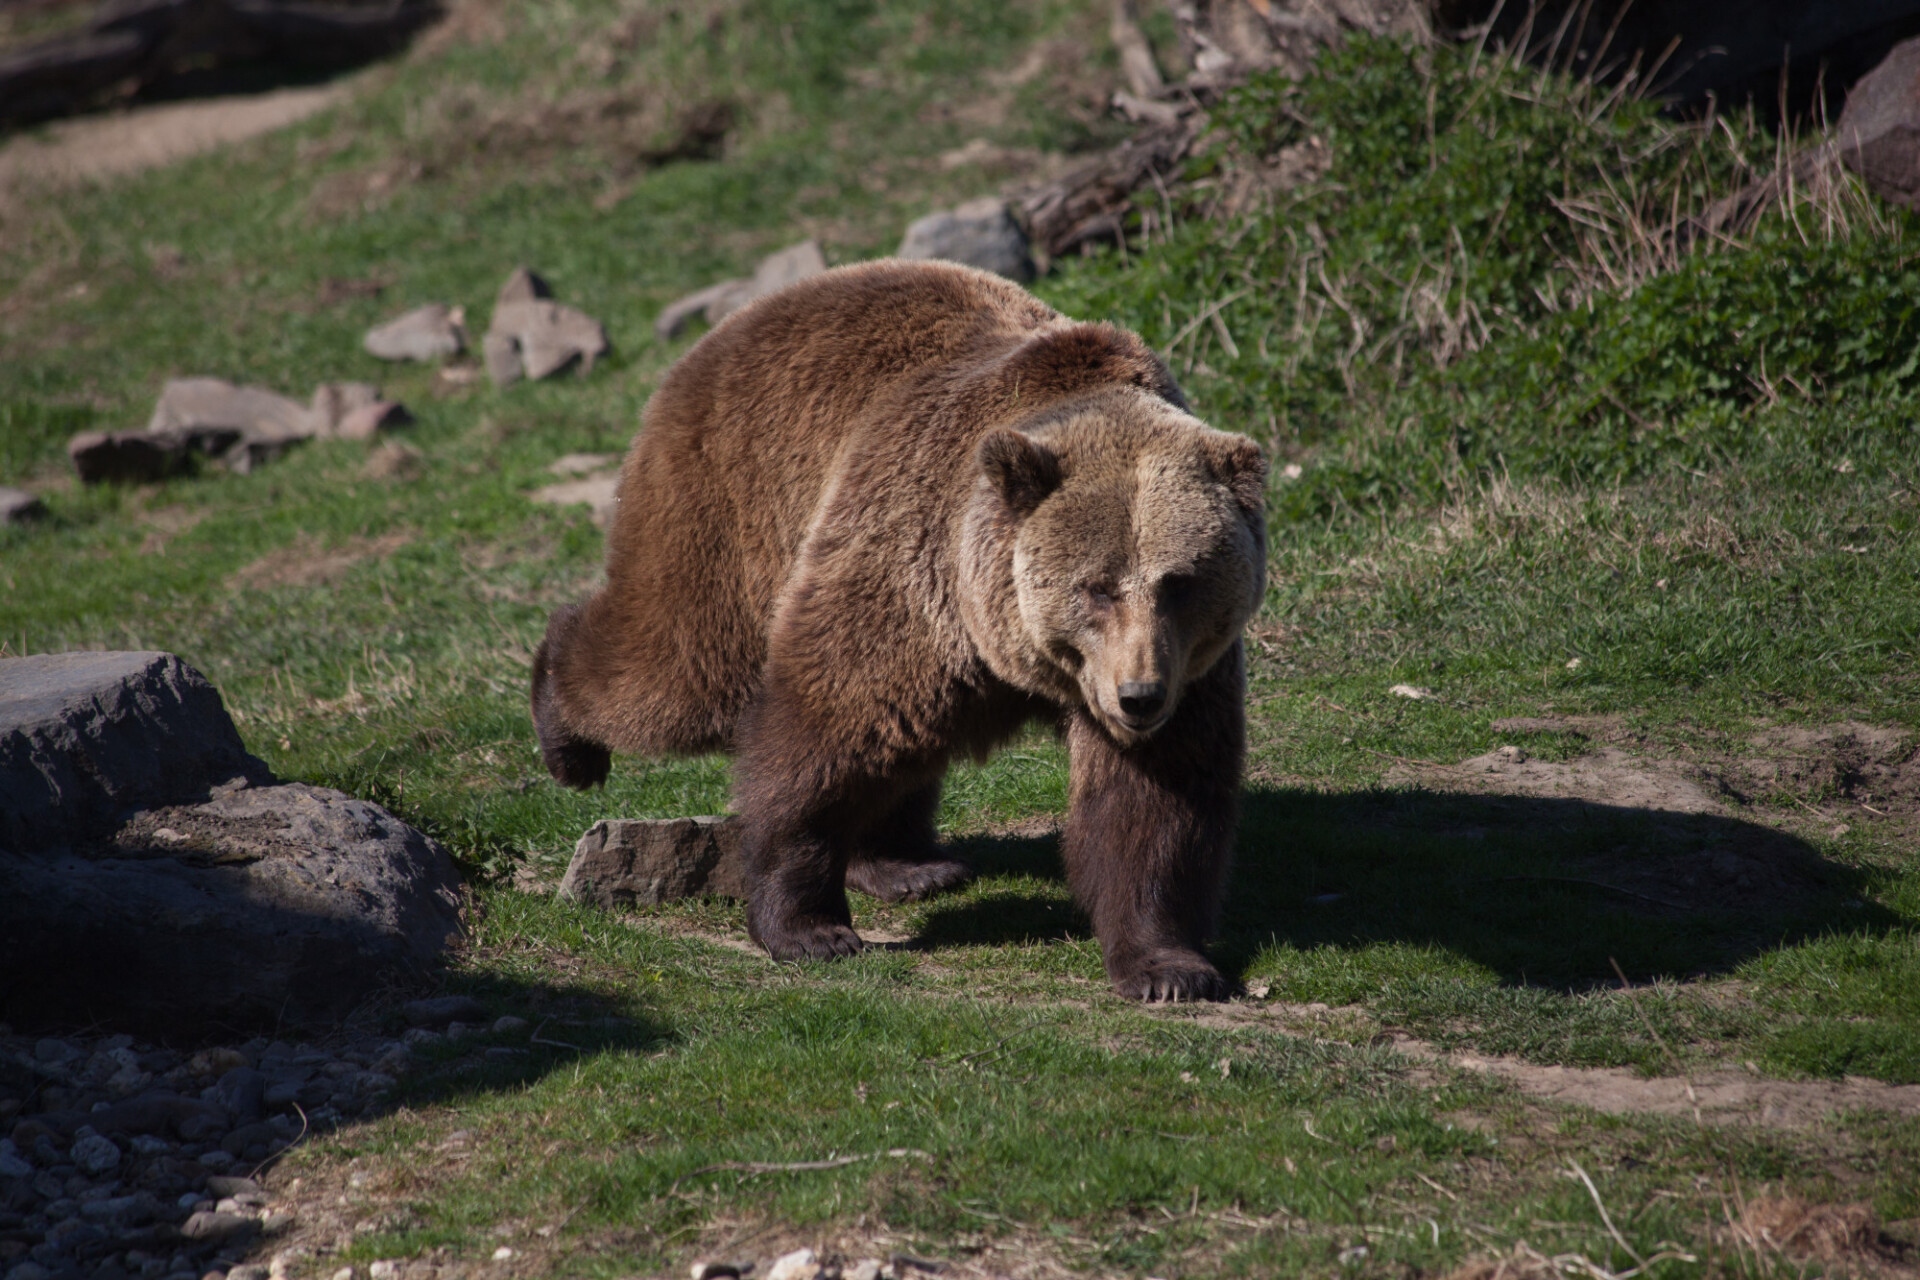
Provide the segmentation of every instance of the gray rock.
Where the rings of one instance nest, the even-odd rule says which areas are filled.
[[[341,420],[335,433],[338,438],[363,441],[372,439],[381,433],[412,422],[413,418],[403,405],[391,401],[377,400],[354,409]]]
[[[896,256],[906,259],[939,259],[973,266],[1024,283],[1033,280],[1035,273],[1027,237],[1012,217],[1004,200],[985,196],[951,210],[933,213],[910,224]]]
[[[358,382],[320,383],[315,390],[309,411],[319,436],[326,438],[338,435],[341,423],[357,410],[381,402],[379,389],[371,384]]]
[[[516,1035],[525,1033],[529,1030],[530,1024],[526,1019],[511,1015],[506,1015],[496,1019],[491,1028],[495,1035]]]
[[[97,1177],[110,1172],[119,1167],[123,1154],[117,1145],[89,1127],[84,1126],[76,1132],[76,1139],[69,1153],[71,1160],[82,1173]]]
[[[1881,63],[1854,85],[1846,100],[1837,132],[1842,162],[1864,179],[1868,186],[1890,202],[1912,209],[1920,208],[1920,36],[1897,44]]]
[[[227,1071],[216,1084],[214,1101],[239,1123],[248,1123],[258,1120],[264,1113],[263,1097],[267,1082],[264,1074],[250,1067],[239,1067]]]
[[[308,407],[264,388],[234,385],[218,378],[169,379],[164,385],[148,423],[149,434],[180,434],[191,446],[205,448],[208,453],[220,451],[212,443],[236,434],[276,439],[306,439],[316,433],[318,423]]]
[[[0,1010],[48,1018],[85,1016],[173,1032],[214,1023],[323,1024],[337,1019],[393,977],[427,970],[459,927],[456,875],[445,849],[376,806],[327,789],[295,784],[243,789],[203,804],[150,811],[126,826],[103,848],[0,858],[0,971],[34,971],[41,982],[0,986]]]
[[[97,1223],[112,1231],[118,1232],[151,1220],[159,1209],[153,1195],[142,1192],[130,1195],[111,1197],[82,1204],[80,1212],[83,1218]]]
[[[186,1239],[204,1244],[223,1244],[241,1237],[251,1236],[258,1228],[258,1220],[246,1215],[203,1210],[193,1213],[180,1228],[181,1235]]]
[[[523,376],[535,380],[547,378],[578,361],[582,374],[590,372],[596,359],[611,349],[601,323],[577,309],[547,299],[505,302],[496,306],[483,347],[489,374],[497,386],[506,386]]]
[[[488,1012],[479,1001],[467,996],[452,995],[415,1000],[402,1005],[402,1013],[408,1023],[416,1028],[443,1027],[455,1021],[477,1021],[486,1018]]]
[[[514,268],[496,296],[496,307],[510,303],[539,301],[553,298],[553,291],[546,280],[525,266]]]
[[[206,1193],[219,1198],[228,1198],[244,1196],[264,1196],[264,1189],[256,1179],[248,1177],[225,1175],[213,1175],[206,1178]]]
[[[460,354],[468,344],[462,310],[437,303],[423,306],[378,326],[367,333],[363,341],[364,350],[378,358],[393,361],[407,360],[429,362]]]
[[[562,507],[586,504],[591,509],[593,522],[603,528],[610,524],[618,508],[621,478],[618,472],[563,481],[536,489],[528,497],[534,502]]]
[[[208,799],[215,789],[239,781],[270,781],[266,767],[245,749],[212,684],[174,655],[155,652],[80,652],[0,659],[0,850],[23,852],[96,838],[114,831],[130,809]],[[0,902],[0,922],[22,906]]]
[[[691,319],[701,315],[709,325],[716,325],[727,316],[752,301],[800,280],[827,270],[824,254],[816,241],[809,239],[788,247],[763,259],[750,279],[723,281],[670,304],[656,320],[655,333],[663,342],[677,336]]]
[[[5,1280],[51,1280],[52,1273],[44,1267],[31,1261],[24,1261],[17,1264],[5,1273]]]
[[[46,507],[36,495],[17,489],[0,486],[0,524],[21,524],[46,516]]]
[[[744,898],[746,891],[738,822],[726,817],[706,816],[666,820],[603,820],[593,825],[580,839],[558,892],[563,899],[587,902],[606,908],[659,903],[703,895]]]

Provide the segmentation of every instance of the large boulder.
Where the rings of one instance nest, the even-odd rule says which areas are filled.
[[[174,655],[160,652],[78,652],[0,659],[0,850],[24,852],[110,836],[134,810],[209,799],[215,789],[271,780],[266,766],[247,752],[213,685]]]
[[[1840,159],[1847,167],[1860,175],[1870,188],[1887,200],[1910,209],[1920,209],[1920,37],[1898,44],[1876,68],[1855,84],[1846,101],[1837,129]]]
[[[378,806],[321,787],[276,784],[263,764],[247,753],[211,684],[176,657],[165,653],[75,653],[0,660],[0,1018],[67,1025],[98,1020],[172,1035],[219,1026],[323,1024],[337,1019],[385,985],[426,971],[460,927],[457,873],[445,849]]]

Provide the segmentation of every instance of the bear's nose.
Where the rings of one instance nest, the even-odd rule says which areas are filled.
[[[1166,683],[1159,681],[1127,681],[1119,684],[1118,691],[1121,710],[1128,717],[1138,719],[1150,718],[1159,712],[1166,704]]]

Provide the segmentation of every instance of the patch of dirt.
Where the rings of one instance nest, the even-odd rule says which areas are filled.
[[[1716,814],[1725,811],[1697,768],[1677,761],[1633,755],[1608,745],[1587,756],[1564,762],[1534,759],[1521,747],[1509,745],[1451,766],[1401,762],[1390,768],[1384,781],[1394,785],[1418,785],[1439,789],[1580,800],[1613,806],[1687,814]]]
[[[0,147],[0,203],[26,185],[59,186],[105,179],[160,166],[287,127],[343,101],[347,90],[338,84],[139,107],[122,112],[58,122],[31,134],[18,134]]]
[[[372,558],[384,558],[413,539],[412,531],[397,531],[377,538],[354,537],[334,547],[325,547],[311,535],[302,533],[292,545],[267,554],[236,572],[228,581],[232,587],[250,589],[315,586],[336,582],[362,561]]]
[[[1762,731],[1749,741],[1755,755],[1736,757],[1727,763],[1727,783],[1733,790],[1758,802],[1782,793],[1792,796],[1839,797],[1880,815],[1920,816],[1920,750],[1911,731],[1849,721],[1828,725],[1783,726]]]
[[[165,555],[167,544],[172,540],[190,531],[207,518],[211,511],[205,508],[192,508],[179,504],[144,511],[139,518],[149,529],[137,551],[142,555]]]
[[[1509,1057],[1460,1052],[1449,1054],[1417,1039],[1395,1036],[1390,1045],[1405,1056],[1507,1080],[1531,1098],[1584,1106],[1609,1114],[1647,1114],[1699,1118],[1702,1122],[1781,1129],[1813,1129],[1836,1112],[1873,1109],[1905,1116],[1920,1116],[1920,1085],[1892,1085],[1855,1076],[1839,1081],[1788,1081],[1767,1079],[1737,1071],[1715,1071],[1688,1078],[1644,1077],[1628,1069],[1544,1066]]]

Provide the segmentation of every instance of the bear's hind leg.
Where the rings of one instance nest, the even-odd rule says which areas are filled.
[[[531,709],[542,758],[551,775],[565,786],[582,790],[604,783],[610,771],[611,757],[607,747],[574,734],[565,722],[556,689],[556,669],[564,660],[564,654],[573,641],[580,622],[581,606],[563,606],[551,615],[547,629],[534,658],[531,692]]]
[[[937,779],[908,793],[880,819],[853,839],[845,877],[846,886],[890,903],[917,900],[954,888],[973,878],[972,865],[939,849],[935,824],[941,791],[941,782]]]

